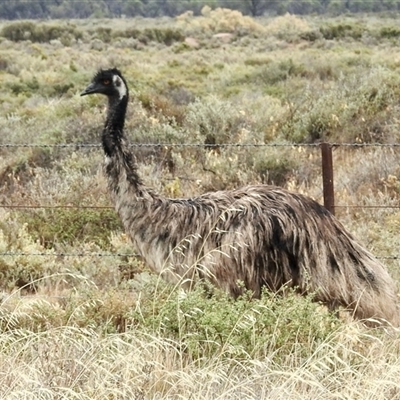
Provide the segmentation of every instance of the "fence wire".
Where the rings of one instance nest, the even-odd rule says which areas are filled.
[[[140,255],[136,253],[119,253],[91,252],[30,252],[7,251],[3,252],[0,252],[0,256],[9,257],[31,256],[64,257],[139,257]]]
[[[25,205],[21,204],[15,205],[1,205],[0,203],[0,208],[19,209],[91,209],[108,210],[112,210],[115,208],[111,206],[86,206],[64,205]]]
[[[224,148],[234,147],[238,148],[242,147],[246,148],[269,147],[273,148],[278,147],[309,147],[313,148],[320,147],[322,143],[227,143],[217,144],[195,143],[129,143],[128,147],[153,147],[157,148],[164,147],[172,147],[183,148],[187,147],[212,148]],[[102,144],[98,143],[72,143],[50,144],[52,143],[43,144],[21,143],[23,144],[7,143],[0,144],[0,148],[101,148]],[[387,148],[400,147],[400,143],[344,143],[334,142],[329,144],[332,148],[345,147],[363,148],[366,147],[382,147]]]
[[[0,252],[0,257],[20,257],[24,256],[28,257],[32,256],[55,257],[95,257],[99,258],[104,257],[142,257],[137,253],[121,253],[85,252],[20,252],[7,251],[3,252]],[[400,260],[400,255],[389,255],[387,256],[375,256],[376,259],[383,260]]]
[[[275,147],[317,147],[320,145],[316,143],[309,144],[283,143],[267,144],[245,143],[232,143],[216,144],[194,143],[129,143],[128,147],[153,147],[157,148],[168,147],[175,147],[182,148],[189,147],[212,148],[235,147]],[[93,144],[87,143],[42,144],[13,144],[8,143],[4,144],[0,144],[0,148],[101,148],[102,145],[98,143]]]

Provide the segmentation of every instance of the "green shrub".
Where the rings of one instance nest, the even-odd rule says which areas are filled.
[[[328,24],[320,27],[320,31],[322,35],[325,39],[331,40],[347,38],[352,38],[357,40],[361,38],[365,29],[359,25],[347,23],[340,23],[336,24]]]
[[[272,60],[271,58],[261,57],[252,57],[244,60],[244,64],[248,66],[254,66],[252,67],[260,66],[264,66],[269,64],[273,61]]]
[[[308,73],[307,72],[304,65],[294,61],[290,58],[283,60],[274,62],[266,63],[257,67],[256,67],[254,71],[250,73],[246,72],[245,76],[239,80],[243,81],[247,81],[258,85],[262,84],[267,86],[271,86],[276,85],[281,82],[286,80],[291,77],[298,76],[302,76]]]
[[[14,301],[11,296],[2,308],[0,315],[0,331],[3,332],[13,329],[28,329],[34,332],[42,332],[54,327],[69,326],[92,329],[105,333],[113,333],[125,331],[127,323],[126,317],[131,308],[135,306],[134,300],[126,290],[121,289],[117,290],[108,288],[101,291],[93,287],[87,287],[78,293],[72,292],[59,303],[40,299],[36,299],[30,303],[14,306]]]
[[[46,330],[50,327],[69,326],[89,328],[106,333],[123,332],[129,329],[146,334],[156,334],[170,341],[171,346],[178,346],[181,351],[196,359],[209,358],[221,356],[241,359],[266,356],[272,354],[284,356],[294,350],[302,351],[297,346],[304,345],[304,355],[308,354],[333,333],[341,323],[319,304],[312,301],[312,296],[302,297],[291,290],[286,290],[284,295],[264,291],[261,299],[253,299],[250,292],[235,300],[222,291],[199,285],[192,291],[184,293],[149,274],[143,274],[141,284],[139,276],[136,282],[141,288],[139,297],[121,288],[109,288],[100,290],[93,286],[79,288],[79,292],[72,292],[58,303],[37,300],[13,313],[13,303],[12,298],[6,303],[0,318],[0,329],[29,329],[35,332]]]
[[[259,175],[263,183],[271,184],[279,186],[285,186],[289,178],[293,173],[294,170],[297,165],[295,159],[285,156],[281,156],[277,157],[258,157],[255,162],[254,167],[255,172]]]
[[[28,21],[21,21],[19,22],[14,22],[3,27],[0,35],[12,41],[18,41],[29,40],[33,42],[48,42],[55,39],[61,40],[65,44],[69,44],[71,38],[78,39],[82,38],[83,34],[75,25],[51,25],[35,23]]]
[[[51,40],[58,39],[62,41],[65,38],[70,35],[75,39],[79,39],[82,38],[82,34],[75,26],[71,26],[47,25],[36,25],[36,29],[34,37],[30,40],[38,42],[50,42]]]
[[[76,86],[76,78],[71,73],[69,77],[64,77],[64,80],[58,82],[51,85],[41,82],[34,76],[28,79],[20,78],[16,80],[5,83],[5,87],[9,90],[15,95],[23,95],[27,97],[31,97],[33,95],[39,95],[43,97],[59,97],[67,93]]]
[[[143,29],[129,28],[123,31],[115,31],[112,36],[116,38],[120,37],[138,39],[141,43],[147,44],[150,42],[155,42],[162,43],[169,46],[176,42],[182,42],[185,38],[181,30],[172,28],[147,28]],[[108,42],[108,36],[106,36],[106,41],[100,37],[103,41]],[[111,37],[111,32],[106,31],[109,33]]]
[[[185,37],[179,30],[167,28],[168,29],[159,29],[155,28],[151,29],[149,28],[145,28],[142,35],[150,41],[153,41],[166,44],[168,46],[175,42],[179,42],[183,41]]]
[[[24,21],[19,22],[15,22],[8,25],[4,26],[1,32],[1,35],[9,40],[13,41],[32,40],[33,33],[36,29],[36,24],[32,22]]]
[[[181,126],[185,117],[185,109],[183,105],[171,98],[174,93],[172,90],[169,97],[158,94],[153,94],[146,92],[141,93],[138,98],[141,102],[143,107],[153,116],[158,119],[170,121],[172,125],[176,124]],[[189,100],[192,98],[190,92],[184,93],[184,90],[182,89],[183,96],[187,96]],[[179,101],[179,93],[177,92],[177,98]]]
[[[98,27],[93,31],[89,31],[89,32],[93,37],[94,38],[98,39],[105,43],[110,43],[112,40],[112,29],[107,27]]]
[[[390,26],[392,27],[382,27],[379,32],[379,36],[382,38],[388,38],[388,39],[392,38],[396,38],[400,37],[400,28],[398,27]]]
[[[39,241],[45,247],[52,248],[55,243],[60,243],[73,245],[77,243],[90,242],[98,245],[104,248],[109,248],[109,238],[112,231],[121,230],[121,222],[113,209],[81,209],[77,208],[57,208],[48,210],[25,211],[20,213],[18,218],[21,223],[26,223],[28,232],[34,239]]]
[[[261,357],[276,352],[288,353],[298,343],[308,343],[311,337],[314,347],[327,338],[335,329],[339,322],[318,304],[312,301],[312,296],[302,297],[290,290],[284,295],[264,291],[261,300],[253,299],[250,292],[235,300],[225,293],[218,290],[212,290],[213,294],[209,295],[209,289],[199,285],[194,291],[187,293],[165,291],[156,294],[152,301],[142,298],[140,310],[132,313],[134,324],[138,327],[143,326],[151,331],[155,331],[168,338],[180,342],[181,349],[195,358],[222,356],[233,356],[238,358]]]
[[[273,35],[279,39],[284,40],[288,42],[296,42],[299,38],[303,38],[303,40],[307,40],[301,35],[307,35],[308,38],[316,37],[315,33],[313,34],[311,29],[309,25],[306,20],[292,14],[286,13],[285,15],[276,17],[268,24],[265,30],[267,35]]]
[[[314,42],[322,38],[322,35],[320,31],[318,30],[309,30],[311,31],[306,31],[299,34],[299,37],[303,40],[309,41],[310,42]]]
[[[14,187],[31,181],[34,177],[34,168],[51,168],[53,164],[53,154],[49,148],[35,148],[27,150],[24,154],[21,152],[20,156],[14,162],[7,165],[0,173],[0,185],[2,189],[2,193],[8,193],[14,189]]]
[[[66,326],[66,324],[79,327],[92,328],[96,330],[100,330],[105,333],[125,332],[128,322],[128,316],[131,308],[135,306],[135,302],[132,295],[127,291],[122,289],[108,288],[102,291],[96,290],[96,288],[91,288],[81,292],[79,296],[72,294],[67,301],[63,310],[61,324]],[[36,329],[42,329],[41,325],[36,324]],[[41,314],[37,312],[38,317]]]
[[[224,101],[214,96],[209,96],[201,100],[197,99],[186,107],[186,126],[193,131],[192,139],[197,138],[201,141],[207,144],[218,144],[236,142],[240,139],[240,135],[244,128],[246,128],[247,122],[238,106],[228,101]]]
[[[280,133],[289,141],[302,142],[311,142],[328,139],[341,141],[360,142],[381,141],[391,129],[388,119],[389,105],[393,102],[396,95],[394,90],[397,86],[397,76],[388,70],[380,69],[374,69],[362,76],[355,74],[347,76],[341,76],[339,80],[334,83],[329,90],[316,91],[311,88],[303,93],[294,101],[295,105],[288,105],[287,115],[282,117]]]
[[[50,273],[54,265],[55,258],[50,250],[48,251],[39,243],[32,239],[27,228],[27,224],[22,224],[9,213],[3,212],[1,216],[0,229],[0,253],[10,253],[10,255],[4,255],[0,257],[0,287],[4,290],[11,290],[17,287],[24,287],[29,290],[35,290],[36,286],[35,280],[42,278],[45,275]],[[39,254],[44,253],[49,255],[44,257]]]
[[[32,92],[37,92],[40,86],[38,81],[36,77],[32,77],[31,79],[27,80],[21,80],[7,83],[6,86],[10,89],[13,94],[17,95],[24,94],[29,96],[32,95]]]

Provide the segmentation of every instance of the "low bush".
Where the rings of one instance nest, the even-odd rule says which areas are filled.
[[[43,246],[32,238],[29,233],[27,228],[27,224],[22,224],[14,217],[9,213],[2,212],[0,227],[0,253],[10,253],[10,255],[2,255],[0,258],[0,288],[4,290],[12,290],[16,287],[24,287],[31,291],[35,290],[37,283],[36,281],[52,271],[55,259],[51,251],[47,251]],[[40,256],[40,253],[48,253],[47,257]]]
[[[294,351],[305,356],[315,349],[335,332],[341,324],[339,320],[320,305],[312,301],[312,296],[302,297],[290,289],[283,295],[264,291],[261,299],[252,299],[250,292],[235,300],[223,292],[213,289],[211,297],[208,289],[200,285],[190,292],[184,293],[152,277],[144,279],[139,297],[125,290],[108,289],[100,291],[94,287],[89,287],[78,294],[72,293],[62,302],[37,301],[27,305],[17,313],[13,312],[13,301],[5,305],[3,314],[0,319],[3,330],[21,328],[39,332],[54,327],[64,326],[83,327],[106,333],[132,331],[159,336],[177,346],[177,350],[195,360],[217,357],[229,358],[233,357],[237,360],[250,359],[268,356],[272,354],[278,359]]]
[[[267,85],[273,85],[286,80],[291,77],[304,75],[307,73],[305,67],[301,64],[296,62],[289,58],[289,59],[271,63],[255,72],[254,77],[256,79],[258,79]]]
[[[192,12],[187,12],[177,17],[178,22],[187,33],[200,32],[208,35],[218,33],[233,33],[239,36],[244,35],[253,35],[257,36],[263,32],[264,32],[264,27],[249,16],[245,16],[239,11],[226,8],[220,8],[212,9],[206,5],[201,9],[201,16],[197,17],[194,17]]]
[[[272,35],[279,39],[284,40],[288,42],[294,42],[300,39],[313,41],[319,38],[315,31],[312,30],[306,20],[292,14],[286,13],[285,15],[274,18],[270,23],[266,26],[265,31],[267,35]]]
[[[110,209],[82,209],[76,208],[63,208],[47,210],[27,211],[19,212],[19,222],[27,224],[27,230],[34,240],[38,240],[44,247],[51,248],[57,243],[67,244],[72,245],[76,243],[81,243],[89,241],[98,245],[104,248],[109,248],[109,239],[111,232],[122,229],[120,221],[114,210]]]
[[[33,42],[49,42],[52,40],[58,39],[66,44],[70,42],[71,38],[77,40],[82,38],[83,34],[75,25],[52,25],[36,23],[28,21],[20,21],[11,23],[3,27],[1,31],[1,35],[9,40],[19,42],[17,41],[29,40]]]
[[[221,144],[226,143],[239,142],[244,139],[242,135],[248,124],[247,120],[244,114],[235,104],[225,101],[214,96],[209,96],[201,100],[197,99],[192,103],[187,106],[186,111],[185,127],[189,128],[192,133],[192,139],[196,138],[206,144]]]
[[[287,114],[281,116],[281,133],[285,139],[298,142],[306,141],[311,142],[328,139],[332,140],[356,142],[368,142],[385,141],[387,137],[392,137],[396,135],[388,121],[389,104],[392,104],[395,97],[397,76],[388,70],[380,69],[373,69],[363,76],[355,74],[340,77],[330,89],[319,93],[306,91],[299,94],[297,99],[288,105]]]
[[[13,94],[18,95],[23,94],[28,96],[32,96],[32,92],[36,92],[38,91],[40,86],[38,81],[36,77],[34,77],[28,80],[23,80],[21,79],[18,81],[11,82],[7,83],[8,88],[10,89]]]
[[[257,157],[254,164],[254,169],[256,173],[260,176],[260,180],[264,183],[269,184],[280,186],[285,186],[297,166],[296,160],[292,158],[285,156],[280,155],[279,157]]]
[[[185,37],[180,29],[170,28],[145,28],[144,29],[128,28],[124,30],[117,30],[113,32],[109,29],[102,29],[102,34],[99,38],[106,42],[110,42],[111,37],[116,38],[120,37],[127,38],[131,38],[136,39],[145,44],[152,42],[162,43],[169,46],[177,42],[182,42],[185,38]],[[100,28],[98,28],[97,31],[98,32]],[[102,35],[104,39],[101,37]]]
[[[308,343],[311,337],[315,347],[333,332],[340,323],[333,316],[312,300],[312,296],[301,297],[289,289],[285,295],[264,291],[261,300],[253,299],[250,292],[235,300],[220,290],[212,290],[213,294],[209,296],[209,290],[199,285],[194,291],[184,294],[178,291],[161,291],[156,295],[157,301],[148,301],[143,296],[139,310],[131,313],[134,325],[143,327],[180,343],[180,350],[186,352],[195,359],[206,357],[224,356],[242,358],[267,356],[273,352],[288,353],[295,347],[297,342]]]
[[[385,27],[382,27],[379,32],[379,36],[382,38],[386,38],[390,39],[392,38],[396,39],[400,37],[400,28],[396,26],[389,26]]]
[[[320,31],[324,39],[333,40],[347,38],[351,38],[357,40],[361,38],[365,29],[363,26],[357,24],[345,23],[339,23],[335,24],[328,24],[320,27]]]

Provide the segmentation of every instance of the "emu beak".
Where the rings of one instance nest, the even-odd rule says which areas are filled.
[[[86,88],[85,90],[80,93],[80,96],[88,95],[90,94],[97,93],[97,91],[96,84],[92,83],[90,83]]]

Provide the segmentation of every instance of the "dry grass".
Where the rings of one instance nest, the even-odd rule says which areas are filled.
[[[397,399],[400,394],[398,378],[400,372],[399,353],[399,339],[388,334],[375,337],[356,324],[350,323],[343,326],[324,342],[307,358],[301,357],[295,347],[284,361],[276,359],[273,351],[264,359],[237,360],[212,357],[206,360],[193,360],[178,350],[179,344],[155,335],[142,335],[132,331],[122,334],[103,336],[93,330],[66,326],[50,329],[40,334],[22,330],[2,333],[0,337],[1,360],[0,365],[1,381],[0,396],[5,399],[18,398],[35,399],[58,398],[81,399],[159,399],[191,398],[196,399],[254,399],[259,398],[282,399],[348,398],[357,399]]]
[[[13,41],[0,37],[0,144],[58,144],[99,143],[99,134],[104,117],[104,99],[95,97],[84,100],[78,96],[98,67],[118,66],[128,78],[132,94],[127,129],[130,140],[137,143],[163,143],[162,148],[135,148],[140,172],[146,183],[165,195],[177,197],[260,182],[274,183],[308,195],[322,202],[319,148],[311,147],[211,148],[207,144],[276,144],[328,140],[338,142],[397,143],[399,139],[399,46],[392,19],[352,17],[325,20],[289,16],[255,21],[224,9],[214,13],[206,9],[201,17],[184,16],[179,20],[156,20],[82,21],[73,22],[76,31],[45,42]],[[267,313],[256,319],[256,304],[238,316],[239,303],[231,304],[222,298],[220,307],[202,296],[188,299],[153,279],[139,259],[122,255],[133,251],[112,211],[80,209],[6,209],[0,210],[0,252],[39,253],[44,255],[0,256],[2,301],[0,309],[0,397],[6,399],[261,399],[399,399],[400,347],[398,331],[372,330],[346,319],[326,321],[326,312],[298,301],[267,303],[272,316],[260,325]],[[378,147],[354,148],[340,147],[334,149],[335,195],[338,206],[338,218],[378,256],[399,256],[400,196],[399,149]],[[111,206],[100,169],[101,149],[72,148],[1,148],[0,153],[0,197],[2,205],[55,206]],[[197,48],[179,40],[167,42],[176,29],[197,41]],[[193,351],[188,344],[202,332],[217,334],[207,346],[202,338]],[[397,282],[400,278],[399,259],[384,260]],[[198,310],[203,325],[196,331],[186,330]],[[211,36],[221,30],[232,33],[230,44]],[[179,149],[168,145],[176,143],[199,143],[205,146]],[[86,254],[80,257],[62,257],[59,253]],[[36,33],[40,39],[47,31],[40,25]],[[358,208],[362,206],[390,206],[394,208]],[[141,31],[130,38],[129,28]],[[97,252],[114,255],[99,258]],[[233,314],[233,326],[225,325]],[[290,339],[282,341],[288,331]]]

